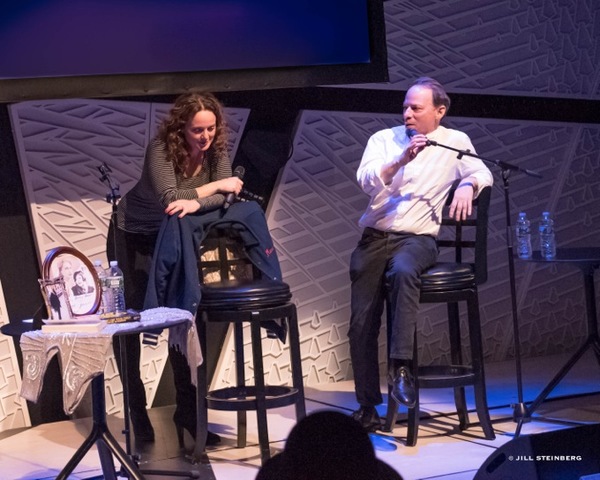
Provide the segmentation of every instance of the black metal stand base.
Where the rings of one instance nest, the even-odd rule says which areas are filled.
[[[519,435],[522,424],[532,420],[531,416],[535,411],[578,361],[589,348],[592,347],[600,364],[600,339],[594,336],[590,336],[586,341],[572,356],[534,400],[528,406],[523,404],[515,405],[514,419],[518,424],[515,434],[516,438]]]
[[[531,421],[533,413],[588,350],[592,349],[600,365],[600,337],[598,333],[596,302],[594,280],[594,272],[600,265],[600,249],[558,249],[556,258],[547,262],[558,262],[571,263],[578,266],[583,275],[586,306],[587,338],[583,344],[568,360],[533,401],[528,406],[521,402],[515,406],[514,418],[518,424],[514,437],[518,437],[523,423]],[[534,252],[534,260],[541,260],[537,257],[539,252]]]
[[[104,478],[108,480],[115,480],[117,478],[112,456],[113,455],[120,461],[122,470],[127,474],[128,478],[143,480],[144,476],[130,457],[120,445],[110,432],[107,425],[106,418],[104,387],[104,375],[99,375],[92,380],[93,422],[93,427],[91,432],[66,465],[56,478],[59,480],[66,480],[93,445],[97,443]]]
[[[512,231],[510,217],[511,214],[509,198],[509,178],[512,171],[521,172],[533,177],[542,178],[539,173],[513,165],[503,161],[484,158],[467,150],[461,150],[429,140],[428,145],[439,146],[454,151],[458,153],[457,158],[460,159],[464,156],[468,156],[480,159],[486,163],[495,165],[501,168],[501,173],[503,182],[506,224],[506,238],[509,272],[511,299],[515,356],[516,377],[517,385],[518,403],[513,406],[514,410],[513,417],[519,424],[517,428],[517,432],[515,436],[518,436],[522,423],[527,416],[526,412],[528,410],[523,401],[521,358],[519,333],[518,312],[516,298],[516,286],[514,261],[512,239]]]
[[[148,475],[175,476],[187,478],[199,478],[199,472],[193,470],[188,472],[172,471],[146,470],[137,470],[137,466],[138,460],[135,455],[131,454],[129,403],[127,371],[127,357],[124,338],[121,340],[119,354],[121,369],[120,373],[123,387],[124,425],[124,431],[126,448],[123,453],[128,462],[122,461],[115,451],[115,456],[121,460],[122,466],[119,476],[130,478],[131,472],[131,468],[135,467],[136,471]],[[110,221],[113,229],[113,238],[109,239],[114,247],[116,253],[116,230],[117,202],[121,197],[119,191],[119,186],[109,175],[113,171],[104,163],[97,168],[101,174],[100,180],[110,188],[110,192],[106,196],[106,201],[112,205],[112,212]],[[123,451],[106,428],[105,433],[110,436],[113,442]],[[104,391],[102,386],[103,410],[102,414],[105,418],[104,403]],[[144,478],[133,475],[132,478]],[[83,456],[89,447],[80,455]],[[101,454],[101,462],[105,471]]]
[[[138,464],[136,456],[131,454],[131,438],[129,408],[128,409],[129,402],[127,366],[126,342],[122,339],[119,345],[119,355],[121,366],[121,377],[123,388],[124,422],[124,428],[123,432],[125,436],[126,444],[126,452],[127,458],[137,466]],[[191,478],[200,478],[199,472],[195,470],[185,471],[159,470],[138,470],[145,475],[150,475],[176,477]],[[129,472],[127,467],[122,461],[122,468],[118,475],[129,479]]]
[[[514,404],[511,405],[513,409],[513,419],[516,423],[517,422],[523,419],[523,421],[528,421],[528,419],[526,419],[527,413],[527,407],[525,403],[521,402],[520,403]]]
[[[96,444],[98,449],[102,471],[106,480],[117,480],[118,477],[139,480],[143,480],[146,475],[177,476],[188,478],[200,478],[200,473],[196,471],[183,472],[179,471],[145,470],[141,470],[132,456],[124,449],[110,432],[108,428],[106,417],[104,386],[104,375],[99,375],[92,380],[93,424],[92,430],[56,478],[58,480],[66,480],[92,447]],[[118,472],[115,468],[113,456],[122,464]]]

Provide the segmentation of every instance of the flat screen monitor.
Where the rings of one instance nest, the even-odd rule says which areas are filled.
[[[77,0],[45,0],[32,1],[22,0],[4,8],[0,23],[0,101],[8,102],[39,98],[94,97],[171,94],[199,88],[220,91],[377,82],[388,80],[382,0]]]

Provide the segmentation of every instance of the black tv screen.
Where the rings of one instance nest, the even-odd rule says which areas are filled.
[[[382,0],[188,0],[46,0],[32,1],[22,0],[4,9],[0,24],[0,101],[81,96],[112,96],[178,93],[190,88],[205,88],[218,91],[383,81],[388,78]]]

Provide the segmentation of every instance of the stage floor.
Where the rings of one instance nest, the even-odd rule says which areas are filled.
[[[513,404],[518,401],[514,362],[486,364],[489,406],[497,438],[492,441],[484,440],[481,429],[476,426],[460,432],[450,389],[421,390],[421,412],[429,416],[421,421],[417,446],[405,447],[406,425],[401,421],[391,434],[372,434],[371,438],[378,457],[396,469],[405,480],[471,480],[485,461],[497,449],[513,439],[517,425],[513,420]],[[222,436],[222,444],[208,451],[209,465],[192,465],[178,447],[174,426],[171,420],[173,410],[171,406],[150,409],[150,415],[156,432],[156,441],[147,447],[134,447],[142,469],[193,471],[203,480],[254,480],[260,465],[254,412],[248,412],[248,448],[236,449],[235,413],[209,410],[210,429]],[[16,432],[12,431],[0,433],[1,479],[47,479],[55,477],[90,431],[91,423],[89,418],[46,424]],[[592,352],[587,352],[535,412],[532,421],[523,424],[520,437],[600,422],[600,366]],[[352,381],[306,388],[307,412],[323,409],[335,409],[348,413],[356,409]],[[567,360],[568,355],[523,360],[523,397],[526,403],[532,401]],[[293,406],[269,411],[269,432],[272,454],[283,449],[286,437],[295,422]],[[94,446],[69,478],[76,479],[102,478],[97,452]],[[110,430],[124,446],[122,419],[111,415],[109,419]],[[160,475],[146,475],[146,478],[167,479],[179,477]],[[186,436],[186,445],[190,450],[193,446],[191,438]],[[471,391],[467,387],[469,406],[473,406]],[[383,417],[386,407],[385,403],[378,408]]]

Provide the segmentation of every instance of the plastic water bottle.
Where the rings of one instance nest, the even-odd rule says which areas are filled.
[[[107,276],[106,270],[103,268],[101,260],[94,260],[94,268],[96,272],[100,282],[101,286],[101,301],[97,313],[99,314],[108,313],[112,309],[110,298],[108,294],[108,290],[106,282]]]
[[[532,254],[531,235],[531,224],[527,217],[525,212],[520,212],[519,215],[516,226],[516,230],[517,250],[518,257],[526,259],[531,258]]]
[[[555,257],[556,253],[556,248],[554,228],[554,222],[549,212],[543,212],[539,225],[539,236],[541,256],[546,259],[551,259]]]
[[[107,280],[106,278],[107,288],[110,292],[112,304],[110,313],[122,313],[126,312],[126,309],[124,293],[124,278],[123,273],[118,266],[118,262],[113,260],[114,261],[110,261],[110,267],[107,273]]]

